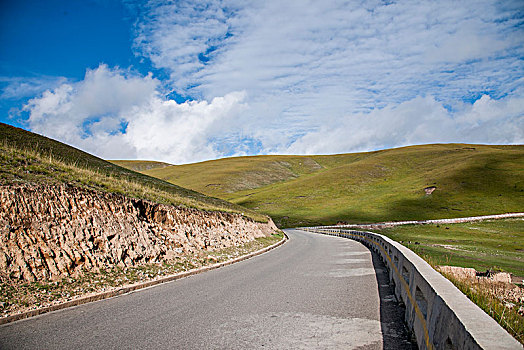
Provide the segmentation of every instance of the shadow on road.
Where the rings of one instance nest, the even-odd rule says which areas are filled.
[[[406,326],[404,320],[405,309],[403,305],[398,302],[394,294],[394,289],[393,285],[389,280],[387,268],[380,258],[375,252],[371,251],[373,266],[375,270],[380,300],[380,314],[381,328],[383,336],[383,349],[391,350],[402,349],[417,349],[416,341],[411,339],[411,335]]]

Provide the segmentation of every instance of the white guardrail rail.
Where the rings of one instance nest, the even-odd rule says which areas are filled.
[[[371,232],[321,227],[307,227],[300,230],[354,239],[361,242],[380,256],[389,271],[389,281],[393,283],[396,297],[405,304],[405,320],[409,328],[415,335],[419,349],[520,349],[524,347],[508,333],[494,320],[470,300],[446,278],[436,271],[425,261],[409,249],[385,236]]]

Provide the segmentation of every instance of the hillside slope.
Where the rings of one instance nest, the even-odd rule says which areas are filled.
[[[165,264],[189,254],[204,254],[222,249],[238,247],[276,232],[276,227],[268,217],[216,198],[212,198],[151,177],[128,170],[56,141],[0,123],[0,283],[9,285],[23,282],[57,280],[69,276],[79,276],[108,269],[134,267],[146,264]]]
[[[281,156],[255,156],[253,157],[242,157],[228,158],[184,165],[176,165],[143,171],[143,173],[183,186],[198,188],[204,193],[221,198],[237,198],[231,193],[259,188],[268,185],[297,178],[304,175],[313,173],[323,168],[312,157]]]
[[[356,223],[395,220],[430,219],[492,214],[524,210],[524,146],[498,146],[455,144],[436,144],[391,149],[373,152],[320,156],[265,156],[230,158],[200,163],[149,170],[144,173],[211,195],[226,199],[270,216],[282,227],[322,224],[331,224],[341,221]],[[427,195],[424,189],[432,186],[436,187],[433,193]]]
[[[195,191],[184,188],[162,180],[139,173],[119,166],[65,144],[0,122],[0,185],[27,183],[61,184],[66,183],[71,185],[111,193],[117,193],[136,198],[146,199],[160,203],[190,207],[198,209],[240,213],[259,221],[267,221],[266,217],[224,200],[207,196]]]

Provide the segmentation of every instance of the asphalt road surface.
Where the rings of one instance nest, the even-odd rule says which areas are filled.
[[[257,349],[412,349],[403,321],[403,310],[396,301],[381,261],[365,247],[356,241],[295,230],[286,230],[290,240],[282,246],[260,256],[222,268],[121,296],[79,306],[0,326],[0,349]]]

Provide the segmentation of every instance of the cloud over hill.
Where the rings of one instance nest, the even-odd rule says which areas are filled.
[[[490,1],[442,2],[435,3],[405,2],[400,3],[367,1],[356,3],[290,1],[242,2],[227,0],[177,3],[152,2],[140,8],[134,35],[134,52],[150,63],[155,75],[101,65],[87,73],[83,81],[65,83],[31,100],[25,107],[30,129],[67,142],[106,158],[143,158],[182,163],[233,155],[272,153],[336,153],[433,142],[524,143],[524,84],[522,9],[518,2],[494,3]]]

